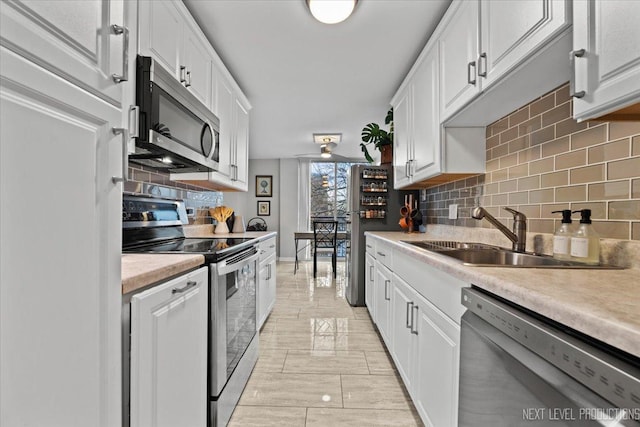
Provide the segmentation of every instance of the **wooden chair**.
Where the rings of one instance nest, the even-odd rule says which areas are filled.
[[[313,274],[315,279],[317,272],[317,261],[318,253],[327,253],[331,251],[333,275],[335,279],[337,276],[337,236],[338,220],[317,220],[313,222],[314,241],[313,248]]]

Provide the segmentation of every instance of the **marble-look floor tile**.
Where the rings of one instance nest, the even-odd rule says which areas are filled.
[[[411,406],[408,401],[408,397],[399,379],[395,376],[355,375],[342,375],[342,388],[344,395],[344,408],[351,408],[392,409],[410,410]]]
[[[284,364],[283,373],[320,373],[369,374],[369,370],[365,356],[364,351],[311,351],[289,350]]]
[[[366,358],[370,374],[375,375],[396,375],[396,370],[393,363],[391,359],[387,353],[383,351],[365,351],[365,358]]]
[[[281,334],[273,333],[265,335],[261,335],[259,344],[260,350],[265,349],[274,349],[287,350],[291,349],[306,350],[312,350],[314,346],[314,335],[307,333],[285,333],[287,332]]]
[[[250,378],[241,397],[239,404],[241,405],[318,407],[342,407],[342,393],[340,375],[330,374],[286,374],[254,372]]]
[[[298,316],[300,319],[307,318],[328,318],[333,317],[348,318],[355,319],[354,315],[350,308],[346,307],[334,308],[323,307],[325,308],[301,308]]]
[[[276,350],[272,349],[260,348],[258,360],[254,368],[254,372],[282,372],[287,354],[287,350]]]
[[[384,348],[377,334],[373,333],[351,334],[338,334],[332,335],[319,335],[315,336],[313,350],[351,350],[374,351],[384,351]]]
[[[304,407],[277,407],[255,406],[237,406],[233,413],[230,421],[227,427],[279,427],[283,426],[300,427],[305,427],[307,409]]]
[[[406,427],[423,426],[418,416],[410,410],[383,410],[361,409],[329,408],[309,408],[307,412],[306,427],[325,427],[329,426],[336,427],[387,427],[391,426],[396,427]]]

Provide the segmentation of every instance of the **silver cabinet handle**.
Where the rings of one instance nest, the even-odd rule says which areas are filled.
[[[474,85],[476,84],[476,61],[472,61],[468,63],[468,70],[467,68],[468,76],[468,83]],[[473,66],[473,73],[472,75],[471,69]]]
[[[180,74],[179,76],[181,84],[186,82],[185,72],[186,74],[186,67],[181,65],[180,68]]]
[[[478,76],[485,77],[486,79],[487,73],[487,56],[486,52],[483,52],[480,56],[478,62],[478,68],[479,68],[478,72]]]
[[[187,71],[186,74],[186,78],[187,76],[185,83],[185,87],[190,87],[191,85],[191,71]]]
[[[374,282],[374,275],[373,271],[374,267],[372,264],[370,267],[370,281]]]
[[[415,330],[413,329],[416,324],[416,323],[413,318],[413,310],[415,310],[416,315],[417,315],[419,307],[416,305],[414,305],[412,310],[412,314],[411,319],[412,317],[411,326],[411,333],[417,335],[419,335],[418,334],[417,326]]]
[[[382,257],[386,257],[387,256],[383,253],[378,251],[377,254],[378,255]]]
[[[576,71],[575,68],[575,58],[582,58],[586,53],[585,49],[577,49],[579,50],[574,50],[570,52],[570,67],[573,74],[570,80],[570,96],[577,98],[581,98],[585,96],[586,92],[584,91],[576,91],[575,86]]]
[[[409,168],[409,161],[408,161],[406,162],[405,163],[405,175],[408,179],[410,177]]]
[[[388,297],[388,285],[390,282],[390,280],[385,280],[385,284],[384,295],[385,300],[390,301],[390,297]]]
[[[372,246],[368,244],[365,246],[368,248],[372,248]]]
[[[123,71],[121,75],[116,74],[112,74],[112,78],[115,83],[119,83],[128,81],[128,62],[129,40],[129,29],[126,27],[114,24],[111,26],[112,32],[116,35],[123,35],[123,46],[122,65]]]
[[[411,301],[406,303],[406,328],[409,328],[411,331],[413,327],[413,320],[412,316],[413,310],[412,310],[414,303]]]
[[[269,248],[275,248],[275,245],[270,245]]]
[[[172,294],[183,293],[189,289],[192,288],[197,285],[197,282],[195,281],[188,281],[186,285],[184,287],[180,288],[173,288],[172,290]]]
[[[410,178],[413,178],[415,171],[415,159],[413,159],[409,161],[409,170]]]
[[[112,176],[112,183],[124,182],[129,180],[128,171],[128,130],[123,128],[112,128],[113,134],[117,135],[121,135],[122,151],[122,177]]]

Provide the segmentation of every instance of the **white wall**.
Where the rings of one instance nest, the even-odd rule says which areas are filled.
[[[280,200],[280,250],[279,254],[281,260],[293,260],[295,256],[294,242],[293,236],[298,227],[298,188],[299,184],[298,179],[298,160],[294,159],[280,159],[280,186],[282,196]]]
[[[279,260],[293,260],[295,256],[293,233],[297,231],[299,182],[298,181],[298,159],[270,159],[266,160],[249,160],[249,178],[248,192],[224,192],[224,205],[233,208],[236,215],[243,215],[246,224],[252,218],[257,216],[257,200],[267,200],[271,202],[271,215],[262,217],[266,221],[269,231],[278,231],[277,246]],[[267,198],[261,198],[255,197],[255,175],[273,175],[273,197]]]
[[[251,218],[258,217],[265,220],[269,231],[278,231],[279,233],[277,240],[279,245],[280,235],[279,229],[280,221],[280,196],[281,192],[280,179],[280,160],[276,159],[269,159],[265,160],[249,160],[248,192],[225,192],[223,197],[224,205],[233,208],[236,215],[242,215],[246,226]],[[255,183],[257,175],[270,175],[273,177],[272,182],[272,197],[255,197]],[[270,201],[270,216],[257,216],[257,201]]]

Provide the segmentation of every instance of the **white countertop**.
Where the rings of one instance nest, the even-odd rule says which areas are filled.
[[[392,244],[395,250],[408,255],[460,279],[592,337],[636,356],[640,356],[640,269],[613,270],[572,269],[481,267],[466,266],[454,259],[401,242],[403,240],[445,240],[442,235],[432,235],[428,233],[369,232],[365,234]]]

